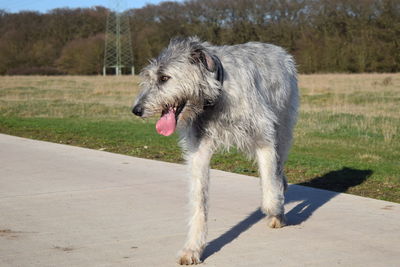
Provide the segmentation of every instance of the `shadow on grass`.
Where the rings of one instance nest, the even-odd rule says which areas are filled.
[[[329,172],[322,176],[316,177],[309,181],[289,186],[286,195],[286,203],[299,202],[295,207],[286,214],[287,225],[298,225],[305,221],[319,208],[336,196],[340,192],[345,192],[350,188],[361,184],[372,174],[372,170],[359,170],[345,167],[340,170]],[[265,217],[259,207],[249,215],[226,232],[217,238],[208,243],[202,255],[202,261],[203,261],[220,250],[235,239],[241,234]],[[315,190],[308,187],[315,187],[335,191]]]

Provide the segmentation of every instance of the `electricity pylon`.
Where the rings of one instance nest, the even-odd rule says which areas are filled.
[[[131,37],[129,22],[129,18],[126,12],[121,11],[121,0],[116,0],[114,1],[116,8],[110,11],[107,18],[106,32],[105,45],[104,62],[103,69],[103,76],[107,75],[107,69],[115,69],[115,75],[120,75],[128,73],[134,75],[133,54],[132,50]]]

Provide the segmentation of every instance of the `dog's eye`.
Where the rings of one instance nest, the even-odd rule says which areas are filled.
[[[171,77],[166,75],[163,75],[159,77],[159,81],[162,83],[163,83],[169,80]]]

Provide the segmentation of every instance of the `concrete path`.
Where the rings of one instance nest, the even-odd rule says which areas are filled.
[[[175,266],[175,255],[185,240],[187,192],[185,166],[142,159],[104,152],[8,136],[0,134],[0,266]],[[293,185],[288,188],[286,209],[289,226],[281,229],[268,229],[264,217],[258,209],[260,198],[258,179],[251,177],[213,170],[211,184],[211,206],[209,220],[209,243],[205,251],[203,266],[400,266],[400,205],[393,203]]]

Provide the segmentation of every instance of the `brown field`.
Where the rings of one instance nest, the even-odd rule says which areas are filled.
[[[400,94],[400,74],[313,74],[311,75],[299,75],[299,85],[302,97],[301,110],[307,112],[329,111],[336,113],[346,113],[371,117],[379,116],[400,118],[399,100]],[[139,76],[106,76],[50,76],[45,79],[41,76],[2,76],[0,80],[0,100],[13,102],[35,100],[59,100],[77,103],[100,103],[110,106],[126,106],[131,104],[132,98],[138,91]],[[66,117],[61,112],[57,117]],[[47,114],[51,116],[56,114]]]

